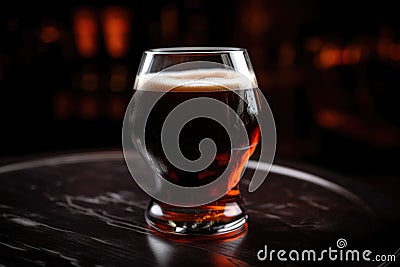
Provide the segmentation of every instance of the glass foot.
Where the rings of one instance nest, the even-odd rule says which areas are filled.
[[[231,233],[232,234],[240,233],[243,229],[247,220],[247,216],[245,212],[244,204],[239,194],[235,195],[228,194],[220,199],[209,204],[197,207],[178,207],[159,202],[153,199],[149,203],[146,210],[145,217],[148,224],[157,230],[165,233],[169,233],[185,235],[215,235]]]

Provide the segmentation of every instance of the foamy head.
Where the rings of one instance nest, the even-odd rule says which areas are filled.
[[[192,92],[238,90],[253,88],[257,87],[256,79],[254,75],[248,75],[248,77],[233,70],[217,69],[201,69],[197,70],[178,71],[168,72],[163,72],[156,74],[151,74],[141,75],[137,77],[135,85],[135,90],[158,91],[175,91]]]

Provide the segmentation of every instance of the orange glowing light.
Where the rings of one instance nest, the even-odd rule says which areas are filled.
[[[74,28],[76,46],[79,54],[83,57],[87,58],[92,57],[97,53],[98,49],[97,37],[98,31],[98,27],[95,14],[93,10],[89,8],[82,7],[77,10],[73,15],[73,30]]]
[[[255,36],[260,36],[266,32],[270,26],[270,22],[269,13],[266,8],[265,2],[260,0],[253,0],[255,1],[250,1],[244,5],[241,11],[241,19],[246,31],[250,33],[250,35]]]
[[[343,115],[336,111],[332,110],[322,110],[317,114],[317,119],[318,123],[324,127],[329,129],[333,129],[338,128],[345,124],[345,120],[346,120],[343,116]]]
[[[59,39],[60,35],[59,31],[55,26],[49,25],[51,26],[44,26],[41,31],[40,36],[41,41],[44,43],[51,43],[55,42]]]
[[[114,58],[120,58],[126,55],[128,48],[129,43],[130,27],[130,13],[127,9],[120,7],[109,7],[104,10],[102,16],[102,23],[106,49],[109,55]]]
[[[337,48],[331,47],[326,47],[322,49],[319,55],[319,63],[322,69],[323,68],[328,68],[341,64],[341,50]]]
[[[235,196],[239,195],[240,191],[237,189],[233,189],[231,190],[225,195],[230,196]]]

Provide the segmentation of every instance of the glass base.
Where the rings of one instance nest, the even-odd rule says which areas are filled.
[[[186,235],[217,235],[230,233],[230,236],[241,232],[245,227],[247,219],[243,202],[238,189],[234,188],[226,195],[222,198],[209,204],[197,207],[179,207],[166,204],[152,199],[149,203],[146,209],[145,217],[148,224],[157,230],[166,233]]]

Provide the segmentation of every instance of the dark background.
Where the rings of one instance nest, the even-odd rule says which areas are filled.
[[[277,158],[316,165],[393,189],[398,187],[398,150],[400,142],[397,92],[400,88],[400,22],[397,8],[390,2],[287,0],[216,1],[194,0],[190,1],[65,1],[25,3],[17,0],[0,8],[0,158],[53,152],[117,148],[121,147],[121,124],[126,105],[130,98],[135,75],[143,50],[150,48],[176,46],[236,46],[248,49],[260,86],[269,101],[276,120],[278,137]]]

